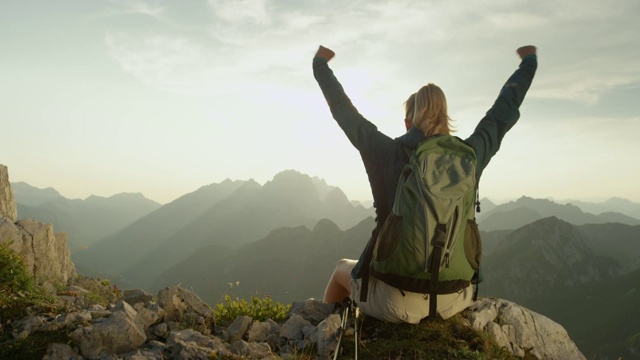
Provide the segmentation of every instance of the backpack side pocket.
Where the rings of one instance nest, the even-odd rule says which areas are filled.
[[[480,264],[482,253],[482,243],[478,226],[475,219],[469,219],[466,226],[464,244],[465,255],[469,263],[474,270],[478,269]]]

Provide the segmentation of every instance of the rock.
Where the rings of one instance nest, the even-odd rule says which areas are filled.
[[[113,311],[111,316],[103,321],[86,327],[80,328],[70,334],[70,338],[77,344],[83,356],[96,356],[103,352],[110,354],[121,354],[134,350],[142,345],[147,339],[144,328],[136,311],[127,303],[121,302]]]
[[[267,336],[271,333],[272,325],[266,322],[254,321],[251,326],[248,332],[248,340],[254,342],[262,342],[266,341]]]
[[[92,313],[87,310],[80,310],[82,311],[73,312],[61,315],[56,316],[53,320],[46,323],[41,326],[39,330],[42,331],[56,331],[60,330],[64,328],[69,329],[74,329],[78,326],[82,324],[87,324],[91,321],[93,317]]]
[[[0,218],[5,218],[14,223],[17,219],[17,209],[11,185],[9,180],[8,169],[6,166],[0,164]]]
[[[232,353],[242,356],[249,359],[262,359],[272,354],[269,345],[265,343],[251,343],[241,340],[232,343],[230,347]]]
[[[523,357],[526,350],[538,359],[585,359],[584,355],[580,352],[563,327],[544,316],[536,313],[509,301],[492,298],[483,298],[470,307],[464,314],[470,321],[473,327],[491,333],[499,344],[507,349],[517,356]]]
[[[168,335],[168,327],[166,323],[161,323],[153,327],[153,334],[159,337],[164,338]]]
[[[132,307],[137,303],[145,303],[149,302],[153,300],[153,295],[143,290],[137,289],[133,289],[129,290],[125,290],[123,294],[122,300],[128,302]]]
[[[318,351],[318,355],[319,359],[330,359],[337,346],[337,341],[341,325],[341,317],[337,314],[331,314],[317,326],[316,340]]]
[[[280,330],[280,336],[285,338],[289,340],[298,341],[303,339],[303,327],[308,326],[312,323],[305,319],[301,315],[293,314],[285,323]]]
[[[30,335],[41,327],[44,322],[42,317],[38,316],[28,316],[12,324],[12,334],[13,338],[20,341],[26,339]]]
[[[246,316],[238,316],[230,325],[227,330],[228,342],[232,343],[238,340],[242,340],[246,332],[247,332],[253,321],[252,317]]]
[[[78,349],[74,349],[74,348],[67,344],[53,343],[48,345],[47,351],[42,360],[81,360],[82,358],[78,356]]]
[[[36,284],[41,285],[47,282],[66,284],[71,279],[77,276],[75,267],[71,260],[70,251],[67,245],[67,235],[63,233],[54,233],[53,225],[40,223],[34,220],[27,219],[21,220],[14,224],[0,217],[0,242],[13,241],[9,247],[21,256],[29,273],[34,276]]]
[[[165,311],[157,303],[151,302],[144,303],[142,302],[136,302],[133,307],[138,313],[141,319],[145,329],[150,327],[158,322],[164,317]]]
[[[211,327],[215,326],[215,316],[212,308],[203,301],[195,294],[178,286],[164,288],[158,294],[158,302],[165,311],[164,318],[165,321],[181,321],[185,313],[194,312],[205,318],[205,320],[211,323]]]
[[[325,319],[332,313],[334,308],[334,304],[323,303],[322,301],[316,300],[311,298],[303,302],[293,302],[291,310],[291,314],[297,314],[301,316],[305,319],[311,322],[314,326],[318,324]]]
[[[210,359],[209,355],[213,353],[220,357],[231,357],[231,353],[228,348],[228,344],[225,344],[222,340],[205,336],[198,332],[191,329],[187,329],[179,331],[172,331],[167,338],[167,343],[172,349],[171,358],[180,359]]]

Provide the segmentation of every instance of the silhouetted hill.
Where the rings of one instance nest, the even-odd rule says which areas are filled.
[[[30,185],[25,182],[10,183],[17,203],[19,198],[19,203],[32,207],[36,207],[45,203],[63,198],[63,196],[56,190],[50,187],[43,189],[38,188]]]
[[[637,359],[639,354],[632,352],[633,347],[637,349],[640,344],[640,299],[640,269],[631,273],[602,282],[585,284],[559,292],[540,308],[548,316],[555,319],[566,328],[572,338],[588,359]]]
[[[548,217],[520,228],[506,236],[495,251],[484,258],[483,265],[486,280],[482,287],[484,295],[500,297],[524,304],[538,311],[541,303],[553,297],[555,292],[560,289],[573,288],[582,284],[599,282],[609,280],[620,274],[622,270],[618,262],[595,253],[589,248],[585,234],[576,227],[555,217]]]
[[[526,207],[517,207],[518,208],[500,210],[496,208],[481,219],[478,219],[479,223],[479,228],[484,231],[507,230],[512,230],[528,224],[544,217],[536,211]]]
[[[160,204],[146,198],[141,194],[124,193],[105,198],[106,197],[91,196],[84,200],[76,199],[68,199],[60,195],[56,190],[51,188],[39,189],[23,182],[12,184],[17,205],[19,217],[35,219],[53,224],[56,230],[68,233],[68,242],[70,249],[74,253],[84,247],[89,246],[101,239],[118,231],[136,220],[160,207]]]
[[[616,223],[609,223],[607,224],[589,224],[579,226],[580,231],[586,235],[585,240],[589,247],[597,254],[615,259],[619,261],[625,273],[640,269],[640,226],[633,226]]]
[[[512,230],[502,230],[484,231],[480,231],[482,243],[482,251],[483,257],[485,257],[492,253],[498,248],[500,243],[506,236],[512,232]]]
[[[598,203],[573,200],[568,202],[579,207],[584,211],[598,215],[607,212],[613,212],[620,213],[640,220],[640,203],[636,203],[624,198],[617,197],[613,197],[605,201]]]
[[[596,215],[590,213],[586,213],[576,206],[571,204],[562,205],[546,199],[535,199],[524,196],[517,200],[497,206],[492,210],[477,219],[482,230],[487,231],[505,229],[515,229],[540,219],[544,217],[553,216],[575,225],[590,224],[598,224],[612,222],[617,222],[632,225],[640,225],[640,220],[618,213],[611,213]]]
[[[478,219],[481,215],[483,215],[491,211],[497,207],[497,205],[489,199],[487,198],[481,198],[480,201],[481,208],[481,212],[477,214]]]
[[[203,247],[212,245],[234,248],[259,240],[279,227],[314,226],[319,219],[328,218],[342,228],[351,227],[372,214],[372,210],[353,205],[339,189],[329,187],[321,181],[295,171],[288,170],[278,174],[262,187],[253,180],[232,186],[217,186],[215,198],[206,194],[196,194],[167,205],[119,233],[76,256],[76,263],[93,274],[117,278],[128,286],[145,288],[155,281],[158,275]],[[316,188],[318,183],[326,188],[320,191]],[[319,198],[319,192],[325,192],[325,198]],[[199,199],[195,206],[190,199]]]
[[[338,260],[344,258],[357,259],[365,245],[375,224],[372,217],[368,217],[352,228],[345,231],[339,229],[337,225],[328,219],[320,220],[311,230],[304,226],[279,228],[269,233],[265,238],[234,250],[224,249],[214,245],[201,248],[190,256],[161,274],[151,289],[159,289],[171,283],[182,283],[184,287],[192,288],[206,300],[217,302],[226,293],[242,297],[259,294],[270,295],[277,301],[287,302],[296,299],[311,297],[321,299],[328,280]]]
[[[253,181],[236,181],[226,180],[220,183],[204,186],[193,192],[185,195],[163,206],[110,237],[104,239],[88,249],[73,255],[74,262],[86,275],[118,277],[120,272],[126,267],[131,266],[141,259],[148,252],[172,236],[207,210],[231,194],[242,186],[261,186]]]
[[[363,208],[353,206],[346,197],[340,197],[342,190],[334,189],[327,194],[328,203],[320,198],[312,178],[296,171],[287,170],[280,173],[262,187],[242,188],[215,205],[153,250],[147,252],[144,257],[122,272],[124,278],[136,286],[144,286],[154,282],[158,274],[187,257],[199,248],[210,245],[220,245],[230,247],[236,247],[259,240],[275,229],[282,227],[295,227],[300,226],[313,227],[319,219],[328,218],[340,227],[353,226],[370,215],[370,211]]]

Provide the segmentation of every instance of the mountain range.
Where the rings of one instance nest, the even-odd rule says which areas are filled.
[[[609,210],[602,212],[597,215],[587,212],[575,205],[571,204],[561,204],[545,199],[535,199],[524,196],[516,200],[496,206],[490,210],[480,212],[477,218],[480,228],[485,231],[512,229],[513,230],[548,216],[553,216],[575,225],[590,224],[617,223],[632,225],[640,225],[640,219],[629,215]],[[608,209],[603,204],[601,209]]]
[[[160,208],[161,204],[146,198],[141,193],[122,193],[109,197],[101,197],[93,195],[83,200],[65,198],[52,188],[40,189],[23,182],[12,183],[13,190],[19,217],[35,219],[54,224],[56,231],[68,232],[68,244],[72,252],[92,246],[95,242],[119,231],[132,223],[136,220]]]
[[[320,298],[337,260],[358,257],[374,226],[373,211],[349,200],[340,189],[327,185],[323,180],[290,170],[278,174],[263,186],[253,181],[226,181],[205,186],[161,207],[138,194],[125,194],[107,198],[91,197],[85,200],[67,200],[52,189],[36,189],[26,184],[13,185],[20,217],[33,217],[53,223],[57,231],[68,231],[71,239],[84,239],[74,245],[73,259],[80,274],[112,278],[121,288],[136,287],[156,290],[170,284],[181,283],[212,303],[218,302],[225,293],[235,296],[268,295],[279,301],[288,302],[310,297]],[[640,221],[632,216],[635,204],[617,199],[600,204],[586,203],[559,204],[549,200],[523,198],[498,206],[487,199],[482,199],[482,213],[478,216],[484,248],[483,272],[485,281],[480,286],[480,296],[495,296],[520,303],[561,323],[590,358],[624,355],[633,358],[629,351],[640,339],[637,286],[640,282]],[[589,207],[599,210],[598,214],[586,212]]]
[[[640,253],[640,225],[606,224],[573,225],[555,217],[547,217],[505,234],[494,250],[483,259],[484,282],[480,285],[480,295],[504,298],[521,304],[535,311],[546,315],[562,324],[585,354],[592,354],[594,358],[601,358],[605,355],[627,358],[634,358],[633,354],[629,353],[630,343],[640,344],[640,325],[638,321],[640,298],[640,264],[637,260]]]
[[[295,171],[282,171],[263,186],[254,181],[228,181],[218,184],[213,184],[186,195],[142,218],[121,231],[97,243],[92,247],[76,254],[74,260],[79,269],[86,270],[88,274],[114,277],[133,287],[147,287],[156,282],[159,276],[172,266],[207,247],[229,248],[233,249],[259,240],[277,228],[304,226],[311,228],[321,219],[328,218],[342,228],[351,227],[373,214],[372,210],[353,205],[339,188],[329,187],[326,183]]]

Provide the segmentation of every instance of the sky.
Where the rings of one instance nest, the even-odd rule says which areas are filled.
[[[292,168],[341,188],[351,200],[370,200],[370,187],[359,155],[333,119],[312,73],[311,60],[320,43],[337,52],[330,65],[358,110],[382,132],[394,138],[403,134],[403,100],[429,81],[437,84],[445,91],[451,116],[459,137],[466,138],[493,103],[502,85],[520,63],[515,51],[521,44],[538,46],[538,71],[521,109],[521,119],[506,136],[499,151],[482,175],[480,195],[501,203],[525,195],[530,197],[600,201],[617,195],[640,203],[639,141],[640,127],[640,2],[623,0],[591,1],[580,0],[394,1],[192,0],[188,1],[64,0],[52,1],[0,0],[0,163],[8,167],[11,182],[23,181],[40,188],[53,187],[66,197],[83,199],[93,194],[106,197],[123,192],[139,192],[160,203],[169,202],[204,185],[224,181],[253,179],[263,184],[280,171]]]

